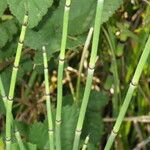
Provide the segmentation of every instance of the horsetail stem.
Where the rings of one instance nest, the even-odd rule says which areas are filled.
[[[56,130],[55,134],[57,135],[55,135],[56,141],[56,148],[57,150],[61,150],[61,138],[60,133],[61,135],[60,131],[61,123],[61,117],[62,101],[63,88],[62,84],[63,76],[63,72],[65,57],[65,53],[67,38],[68,26],[69,14],[70,10],[71,0],[66,0],[65,8],[64,12],[63,23],[63,28],[62,35],[61,48],[59,58],[58,74],[57,91],[57,101],[56,118],[56,124],[55,126]]]
[[[5,108],[7,108],[7,104],[6,101],[7,103],[7,98],[4,87],[2,82],[1,75],[0,77],[0,90],[3,101]],[[21,150],[25,150],[25,148],[20,135],[19,130],[18,132],[17,127],[15,127],[16,130],[15,134],[19,147]],[[11,116],[11,122],[13,119],[12,114]]]
[[[84,120],[87,107],[88,102],[91,89],[92,84],[92,80],[94,72],[94,70],[96,59],[98,47],[99,37],[100,32],[101,22],[103,7],[104,0],[98,0],[97,3],[96,15],[95,19],[94,32],[93,38],[92,49],[90,60],[88,71],[87,80],[82,102],[80,110],[79,116],[75,133],[75,136],[73,146],[73,150],[78,150],[79,145],[80,137],[82,130]]]
[[[23,46],[23,43],[26,31],[28,19],[28,13],[26,13],[24,17],[24,21],[23,22],[20,36],[17,49],[15,60],[12,73],[10,85],[9,92],[7,100],[6,118],[6,150],[10,150],[11,148],[11,117],[12,107],[14,95],[15,85],[16,85],[16,81],[18,70],[21,54]]]
[[[79,65],[80,65],[79,68],[79,72],[77,80],[76,93],[76,99],[78,102],[79,98],[80,86],[81,77],[81,74],[83,69],[83,65],[86,53],[89,47],[91,40],[93,32],[93,27],[91,27],[88,34],[85,44],[83,50],[81,59]]]
[[[87,148],[87,147],[89,140],[89,134],[86,138],[82,147],[82,150],[86,150]]]
[[[127,110],[132,97],[134,91],[138,85],[138,84],[142,71],[147,60],[150,52],[150,35],[149,37],[146,44],[143,52],[139,61],[136,69],[131,82],[126,95],[123,103],[119,113],[118,117],[111,133],[109,137],[105,147],[104,150],[110,150],[111,147],[115,138],[116,137],[121,125]]]
[[[43,52],[43,55],[44,69],[45,87],[45,91],[46,101],[47,112],[48,120],[48,129],[49,127],[48,131],[49,137],[50,150],[54,150],[54,133],[53,128],[52,115],[51,108],[50,93],[50,89],[48,75],[48,67],[47,56],[45,47],[42,48]]]

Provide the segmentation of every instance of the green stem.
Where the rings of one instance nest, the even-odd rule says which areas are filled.
[[[66,0],[65,8],[64,12],[63,23],[63,30],[62,34],[61,49],[59,57],[58,75],[57,88],[57,102],[56,117],[56,121],[55,126],[56,130],[55,132],[56,144],[56,148],[57,150],[61,150],[61,135],[60,131],[61,125],[61,117],[62,101],[63,87],[62,83],[63,77],[63,72],[65,56],[65,52],[67,39],[68,27],[69,14],[70,10],[71,0]]]
[[[138,84],[142,71],[147,60],[150,52],[150,35],[146,44],[143,52],[140,59],[134,74],[128,90],[120,111],[117,119],[110,136],[109,137],[104,150],[110,150],[111,147],[115,139],[115,138],[117,135],[123,120],[129,105],[134,91],[138,85]]]
[[[80,86],[81,76],[83,68],[83,64],[85,59],[85,56],[90,44],[93,32],[93,27],[91,27],[88,34],[85,44],[83,50],[81,59],[79,65],[79,72],[77,80],[76,93],[76,100],[78,101],[79,100]]]
[[[97,53],[98,48],[99,38],[101,23],[103,7],[103,0],[98,0],[97,5],[95,21],[94,30],[93,40],[92,47],[91,55],[90,60],[88,71],[87,79],[85,89],[81,106],[79,114],[79,116],[75,133],[75,136],[73,146],[73,150],[78,150],[79,145],[80,137],[82,130],[84,120],[87,107],[90,93],[91,89],[93,76],[94,72],[95,65]]]
[[[48,120],[48,129],[49,127],[48,131],[49,137],[50,150],[54,150],[54,134],[53,127],[52,116],[51,107],[50,94],[50,90],[49,81],[48,77],[49,79],[48,72],[48,65],[46,52],[45,47],[42,48],[43,52],[43,55],[44,69],[45,87],[45,91],[46,101],[47,112]]]
[[[11,148],[11,123],[12,107],[14,95],[14,93],[16,82],[18,70],[21,54],[23,46],[23,43],[26,31],[28,19],[28,14],[26,13],[24,17],[24,19],[22,27],[20,36],[18,45],[16,55],[14,64],[11,78],[10,87],[8,96],[7,101],[6,118],[6,150],[10,150]]]
[[[87,148],[87,147],[89,140],[89,134],[86,138],[82,147],[82,150],[86,150]]]
[[[7,108],[7,104],[6,101],[7,103],[7,98],[4,87],[2,82],[1,75],[0,77],[0,90],[2,97],[5,108]],[[15,127],[15,131],[16,129],[15,134],[16,138],[20,149],[23,150],[25,150],[25,148],[20,135],[19,130],[18,132],[17,127]],[[13,117],[11,114],[11,123],[13,121]]]
[[[33,70],[30,78],[28,83],[27,88],[25,91],[25,97],[27,97],[28,96],[33,85],[37,76],[37,72],[34,70]]]
[[[115,42],[114,42],[115,40],[111,32],[111,30],[109,26],[108,29],[108,33],[105,29],[104,27],[103,30],[103,31],[109,44],[111,50],[112,60],[113,73],[114,81],[114,90],[115,88],[114,92],[113,105],[113,111],[114,117],[118,114],[119,106],[119,101],[121,100],[120,87],[120,83],[119,79],[118,70],[117,63],[115,55]]]

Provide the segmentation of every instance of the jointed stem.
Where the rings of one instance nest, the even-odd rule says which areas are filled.
[[[56,140],[56,148],[57,150],[61,150],[61,138],[60,133],[61,135],[60,131],[61,125],[61,117],[62,101],[62,96],[63,92],[62,88],[63,88],[62,84],[63,76],[63,72],[65,56],[66,43],[67,39],[68,25],[69,16],[71,0],[66,0],[65,9],[64,11],[63,26],[62,38],[61,45],[61,49],[59,57],[58,75],[57,90],[57,101],[56,118],[56,126],[55,124],[56,132],[55,130],[56,138],[55,136]]]
[[[7,103],[7,98],[4,87],[2,82],[1,75],[0,77],[0,90],[2,97],[5,108],[7,108],[7,104],[6,101]],[[25,150],[25,148],[20,135],[19,130],[18,132],[17,127],[15,127],[15,131],[16,129],[15,134],[16,138],[18,142],[19,147],[21,150]],[[13,120],[12,114],[11,117],[11,124]]]
[[[10,150],[11,146],[11,117],[12,107],[14,95],[14,93],[16,82],[18,70],[21,54],[23,46],[23,43],[26,31],[28,19],[28,14],[26,13],[24,17],[24,19],[21,32],[18,45],[16,55],[14,64],[11,78],[10,87],[8,96],[7,101],[6,118],[6,150]]]
[[[138,85],[139,79],[141,75],[142,71],[147,60],[150,52],[150,35],[149,37],[145,47],[138,64],[134,74],[128,90],[123,104],[122,105],[120,112],[115,124],[111,133],[110,137],[109,137],[104,150],[110,150],[111,147],[115,138],[116,137],[121,125],[127,110],[132,97],[133,93],[135,89]]]
[[[86,85],[85,89],[81,106],[78,120],[76,129],[74,141],[73,146],[73,150],[78,150],[79,145],[80,137],[82,130],[84,120],[87,107],[88,102],[91,89],[92,83],[92,81],[94,70],[96,59],[98,46],[100,30],[102,14],[103,6],[103,0],[98,0],[97,5],[96,14],[94,30],[93,41],[92,46],[92,50],[91,54],[90,61],[89,65],[87,78]]]
[[[48,68],[47,57],[45,47],[43,47],[43,55],[44,69],[45,85],[45,90],[46,102],[47,112],[48,120],[48,124],[49,130],[48,128],[49,138],[50,150],[54,150],[54,133],[53,128],[52,115],[51,108],[50,93],[50,89],[48,75]]]
[[[76,93],[76,100],[78,103],[79,98],[80,86],[81,76],[83,67],[84,59],[85,61],[85,56],[90,44],[93,32],[93,27],[91,27],[88,34],[85,44],[83,50],[81,59],[79,65],[79,72],[77,80]]]

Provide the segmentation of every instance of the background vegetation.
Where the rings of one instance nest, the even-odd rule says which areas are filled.
[[[134,72],[149,35],[150,25],[150,2],[147,0],[105,0],[102,16],[102,27],[99,41],[98,54],[89,102],[84,123],[83,130],[81,136],[81,147],[88,134],[90,138],[88,144],[88,150],[94,150],[103,149],[114,124]],[[42,53],[42,45],[46,47],[47,52],[50,86],[51,97],[53,117],[54,119],[57,102],[57,75],[59,54],[62,34],[63,16],[65,0],[28,0],[28,5],[29,21],[24,43],[24,46],[18,73],[13,106],[13,112],[14,122],[20,133],[23,141],[27,149],[44,149],[48,149],[48,140],[46,108],[44,76],[44,69]],[[66,55],[63,83],[62,131],[62,150],[71,150],[78,116],[86,81],[87,71],[91,48],[90,44],[84,58],[83,67],[81,78],[80,90],[77,94],[76,89],[79,72],[80,61],[84,45],[89,29],[93,26],[95,18],[96,0],[72,0],[69,19],[68,34],[67,38]],[[140,79],[139,85],[134,94],[125,118],[112,149],[119,150],[137,150],[141,149],[146,150],[150,149],[150,118],[149,114],[150,110],[150,57],[144,68],[143,73]],[[10,83],[11,74],[21,27],[23,18],[25,13],[25,0],[0,0],[0,74],[6,94],[8,95]],[[5,118],[6,114],[4,104],[0,99],[0,149],[4,149],[5,141]],[[19,149],[16,139],[14,131],[12,131],[12,149]],[[71,104],[77,100],[77,106]]]

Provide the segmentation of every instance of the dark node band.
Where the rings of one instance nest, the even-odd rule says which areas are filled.
[[[81,133],[82,130],[76,130],[77,133]]]
[[[24,22],[22,25],[22,26],[27,27],[28,23],[29,22]]]
[[[18,69],[19,67],[20,66],[15,66],[14,64],[13,68]]]
[[[48,70],[48,67],[44,67],[44,70]]]
[[[56,120],[56,123],[61,123],[61,120]]]
[[[70,8],[70,5],[72,4],[67,5],[66,3],[65,7]]]
[[[5,137],[5,139],[3,139],[7,142],[10,142],[11,140],[11,138]]]
[[[63,59],[59,57],[59,61],[64,62],[65,60],[65,58]]]
[[[22,44],[22,46],[24,42],[19,40],[19,44]]]
[[[90,70],[94,70],[95,68],[96,67],[92,67],[88,66],[88,67]]]
[[[131,85],[135,87],[139,86],[137,85],[139,84],[132,82],[134,81],[131,81]]]
[[[8,100],[9,101],[13,101],[13,98],[8,97],[7,101]]]
[[[112,129],[112,134],[113,132],[116,136],[117,134],[117,132],[113,130]]]
[[[85,146],[89,145],[87,144],[89,143],[84,143]]]
[[[53,129],[48,129],[48,132],[53,132]]]

